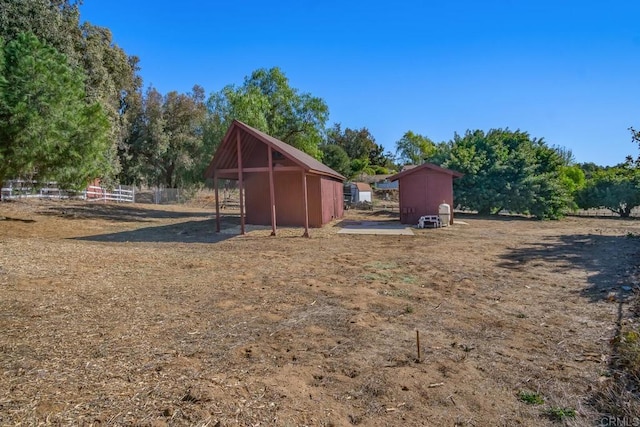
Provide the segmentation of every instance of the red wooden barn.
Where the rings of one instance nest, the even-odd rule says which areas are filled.
[[[217,231],[220,231],[220,222],[218,188],[218,179],[228,179],[237,180],[240,189],[241,233],[244,234],[244,223],[259,225],[272,225],[272,235],[276,233],[276,224],[291,226],[303,226],[305,230],[304,235],[308,236],[308,227],[320,227],[334,219],[343,217],[343,176],[307,154],[281,141],[234,119],[204,175],[209,178],[213,178],[216,191],[216,207]]]
[[[444,202],[453,208],[453,179],[463,177],[461,173],[429,163],[426,163],[415,167],[406,169],[390,177],[389,181],[399,181],[399,197],[400,219],[402,224],[417,224],[420,217],[426,215],[439,215],[439,205]],[[454,222],[452,214],[449,221]]]

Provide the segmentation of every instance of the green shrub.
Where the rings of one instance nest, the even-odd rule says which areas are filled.
[[[571,408],[551,407],[546,412],[547,416],[553,420],[558,421],[562,421],[566,418],[575,418],[576,414],[575,410]]]
[[[540,405],[544,403],[544,399],[543,398],[539,393],[524,391],[520,391],[518,395],[519,399],[524,402],[528,404],[535,405]]]

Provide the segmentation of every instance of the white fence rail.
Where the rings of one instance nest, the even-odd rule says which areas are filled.
[[[90,185],[83,191],[74,191],[59,188],[57,182],[41,182],[25,180],[11,180],[3,183],[1,187],[1,199],[7,200],[35,198],[42,199],[72,199],[85,200],[89,202],[130,202],[157,204],[185,203],[194,195],[193,191],[175,188],[147,188],[141,189],[133,186],[119,185],[112,188],[108,188],[97,185]]]
[[[110,190],[99,186],[89,186],[84,192],[84,199],[88,201],[105,201],[128,202],[135,202],[135,187],[120,185]]]
[[[594,217],[620,217],[620,215],[610,210],[605,208],[601,208],[597,209],[593,209],[585,210],[578,210],[570,212],[569,215],[573,216]],[[630,215],[631,218],[640,218],[640,208],[636,207],[631,210]]]
[[[89,186],[85,191],[76,191],[60,189],[55,182],[44,183],[40,183],[28,181],[14,180],[5,182],[1,189],[1,198],[7,200],[28,198],[51,199],[79,199],[93,202],[98,201],[135,202],[135,187],[120,185],[112,189],[109,189],[98,186]]]

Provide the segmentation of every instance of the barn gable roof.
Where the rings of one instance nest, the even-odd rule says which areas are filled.
[[[402,171],[396,174],[389,177],[388,179],[392,182],[411,174],[427,169],[442,173],[444,173],[452,176],[452,178],[460,178],[465,175],[461,173],[450,169],[447,169],[432,163],[425,163],[421,165],[408,168],[406,168]]]
[[[238,133],[240,136],[241,154],[243,158],[249,157],[252,151],[260,144],[265,144],[292,161],[308,173],[331,177],[339,180],[343,182],[346,178],[340,174],[309,155],[284,142],[262,132],[235,119],[230,126],[215,154],[205,173],[205,177],[210,178],[214,178],[214,170],[219,169],[232,169],[237,168],[238,161],[236,140]],[[219,175],[220,178],[228,178],[233,179],[237,178],[237,174],[231,175],[227,174],[226,176]]]

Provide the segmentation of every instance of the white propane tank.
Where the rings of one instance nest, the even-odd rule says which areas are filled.
[[[442,227],[445,227],[450,225],[451,215],[451,209],[450,205],[444,202],[443,203],[439,205],[439,212],[440,222]]]

